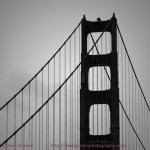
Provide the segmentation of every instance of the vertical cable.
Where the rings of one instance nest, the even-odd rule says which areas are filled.
[[[24,94],[22,89],[22,119],[21,124],[23,124],[23,118],[24,114],[23,109],[23,94]],[[24,144],[24,126],[22,129],[22,144]],[[24,147],[21,148],[24,149]]]
[[[128,95],[129,93],[128,99],[129,103],[128,101],[128,107],[129,115],[128,115],[131,121],[130,114],[130,104],[131,106],[130,101],[130,74],[129,61],[128,62]],[[130,146],[130,136],[132,135],[128,134],[128,140]]]
[[[40,128],[41,126],[40,125],[41,119],[40,114],[40,110],[39,112],[39,150],[41,150],[41,145],[40,140],[41,142],[41,136],[40,138],[41,134],[40,131],[41,133]]]
[[[71,122],[72,126],[71,129],[72,133],[71,131],[72,135],[72,138],[71,136],[72,142],[73,145],[74,137],[73,135],[74,131],[73,133],[74,125],[74,119],[73,106],[74,97],[73,93],[74,89],[73,84],[73,75],[71,78],[71,86],[72,92],[71,90],[72,94],[70,95],[72,95],[71,108],[72,120],[72,124]],[[73,63],[72,64],[73,66]]]
[[[48,128],[48,109],[49,101],[46,105],[46,150],[48,150],[48,131],[49,133]],[[49,87],[48,86],[48,88],[49,88]]]
[[[55,143],[55,96],[54,94],[53,101],[53,146]],[[55,91],[55,56],[54,59],[54,71],[53,69],[54,73],[54,93]],[[54,145],[53,147],[53,150],[55,149]]]
[[[135,99],[137,99],[136,84],[136,78],[135,81]],[[135,115],[139,114],[138,113],[137,105],[135,105]],[[136,139],[136,150],[137,150],[138,146],[137,143],[138,145],[137,141],[137,137]],[[138,123],[135,123],[137,126],[137,130],[138,128]],[[136,120],[134,121],[136,122]]]
[[[139,138],[141,136],[140,127],[140,119],[141,121],[140,114],[141,112],[140,111],[139,98],[140,100],[139,95],[139,88],[137,87],[138,92],[137,90],[138,94],[137,92],[138,95],[138,115],[139,121],[138,119],[139,128],[138,126],[139,134]],[[139,144],[139,150],[140,148],[140,142]]]
[[[16,96],[14,99],[14,133],[16,130]],[[16,150],[16,133],[14,136],[14,150]]]
[[[144,104],[144,111],[145,109],[144,117],[145,115],[143,123],[144,125],[145,127],[143,128],[146,129],[147,129],[147,121],[148,121],[147,119],[147,115],[146,111],[147,113],[146,109],[147,110]],[[144,129],[144,132],[144,136],[145,134],[144,138],[145,144],[147,149],[147,140],[146,142],[147,138],[146,140],[147,135],[147,131],[146,133]],[[144,124],[145,121],[146,123]]]
[[[142,95],[140,91],[140,106],[141,112],[140,110],[141,114],[141,122],[140,120],[141,124],[141,130],[140,128],[141,134],[141,139],[143,143],[143,118],[142,113],[143,115],[144,110],[142,110],[143,105],[142,104]]]
[[[137,110],[138,118],[137,123],[138,127],[137,125],[139,133],[139,138],[141,136],[140,127],[140,119],[141,121],[140,114],[141,113],[140,110],[139,98],[140,100],[139,93],[139,89],[137,85]],[[140,150],[141,148],[140,147],[140,143],[138,143],[138,149]]]
[[[149,135],[150,135],[149,132],[149,115],[148,117],[149,112],[147,110],[147,127],[146,130],[147,130],[146,134],[147,132],[146,139],[147,144],[145,145],[147,145],[147,149],[149,149],[149,141],[148,143]]]
[[[31,120],[31,144],[29,144],[29,147],[31,147],[31,150],[33,149],[33,117]]]
[[[59,145],[61,145],[61,88],[59,91]],[[61,50],[59,53],[59,88],[61,84]],[[59,146],[59,150],[61,149],[61,146]]]
[[[134,125],[134,110],[135,108],[133,106],[133,84],[134,86],[133,79],[133,70],[131,74],[131,79],[132,83],[131,90],[132,95],[131,102],[131,107],[132,113],[131,111],[132,115],[132,120]],[[134,150],[134,143],[133,145],[133,150]],[[134,132],[133,135],[134,137]],[[135,143],[134,139],[133,140]]]
[[[124,67],[123,63],[124,59],[123,61],[123,52],[122,41],[121,43],[121,61],[122,59],[121,64],[121,72],[122,78],[121,76],[122,80],[121,78],[122,84],[121,82],[122,86],[121,88],[122,90],[122,103],[125,103],[123,102],[124,98],[123,96],[124,94],[123,89],[124,85],[123,81],[124,77],[124,74],[123,69],[124,71],[123,65]],[[122,144],[124,144],[124,137],[123,139],[124,131],[124,122],[123,118],[124,120],[123,113],[123,109],[122,112]],[[124,148],[123,146],[122,149]]]
[[[48,109],[49,101],[46,105],[46,150],[48,150],[48,132],[49,134],[48,127]],[[47,66],[48,67],[47,72],[47,79],[48,79],[47,83],[47,87],[48,91],[47,90],[48,95],[47,96],[47,100],[49,97],[49,62]]]
[[[42,132],[41,139],[42,139],[41,144],[42,150],[43,148],[43,108],[42,110],[42,130],[41,128]],[[43,104],[43,69],[42,71],[42,106]]]
[[[136,120],[137,114],[137,105],[135,105],[135,101],[133,101],[134,103],[134,112],[135,118],[134,116],[135,120],[134,118],[135,126],[136,130],[137,128],[137,122],[136,124],[137,118]],[[137,99],[136,95],[137,97],[136,92],[136,79],[134,77],[134,86],[133,84],[134,88],[134,98]],[[135,150],[137,150],[137,139],[135,135]]]
[[[145,110],[146,110],[144,106],[145,106],[144,103],[143,104],[142,107],[143,105],[143,113],[144,111],[143,115],[142,119],[143,118],[142,124],[143,123],[142,127],[143,127],[142,131],[143,129],[143,141],[145,146],[146,144],[146,138],[145,137],[146,133],[144,129],[146,128],[146,117]],[[142,98],[142,103],[143,101],[144,102],[143,97]],[[141,94],[141,96],[142,96],[142,95]],[[147,146],[146,145],[146,147],[147,147]]]
[[[74,143],[76,146],[76,137],[77,139],[76,134],[76,99],[77,101],[76,92],[76,73],[75,71],[74,78],[75,78],[74,81],[74,94],[75,92],[74,97],[74,110],[75,114],[74,112],[75,116],[75,119],[74,117],[75,123],[74,121],[75,124],[75,128],[74,126],[75,132],[74,131],[75,137],[75,143]],[[74,69],[76,66],[76,31],[74,34]]]
[[[65,142],[63,143],[67,144],[67,83],[66,81],[65,87],[64,100],[65,100],[64,103],[65,116],[64,120],[65,118],[64,125],[64,132],[65,130],[64,138]],[[66,45],[65,43],[64,52],[64,82],[66,79]],[[66,148],[67,150],[67,147]]]
[[[77,76],[78,74],[77,81],[78,88],[77,91],[78,95],[76,96],[78,97],[77,102],[77,145],[79,145],[80,142],[78,141],[80,141],[79,136],[79,114],[80,110],[79,108],[80,98],[79,97],[80,93],[79,95],[80,85],[80,66],[78,69]],[[80,25],[79,28],[79,34],[78,32],[79,36],[79,39],[78,44],[79,42],[78,47],[79,45],[78,49],[79,51],[78,52],[79,64],[80,62]],[[78,150],[79,148],[79,147],[76,149]]]
[[[47,137],[48,142],[47,145],[48,143],[47,148],[48,146],[47,150],[49,149],[49,144],[50,146],[49,141],[49,133],[50,135],[49,130],[49,125],[50,127],[49,122],[49,112],[50,114],[49,109],[49,101],[48,104],[48,117],[47,115],[48,119],[48,125],[47,123],[48,127],[48,139]],[[48,65],[48,99],[50,95],[49,92],[50,92],[49,89],[50,91],[49,84],[49,62]]]
[[[23,128],[23,145],[25,145],[25,125]],[[23,146],[23,150],[25,149],[25,146]]]
[[[71,76],[70,83],[70,144],[72,144],[72,78]],[[69,69],[70,75],[71,73],[71,64],[72,66],[71,59],[71,49],[72,51],[71,46],[71,37],[69,41],[70,45],[69,43],[70,47],[70,54],[69,52],[70,56],[70,60],[68,61],[70,61],[70,65]],[[72,150],[72,147],[71,148]]]
[[[72,144],[76,144],[74,143],[75,141],[75,74],[73,74],[72,79],[72,135],[73,133],[72,140]],[[73,61],[72,66],[73,64],[73,68],[74,70],[75,62],[75,43],[74,45],[75,40],[73,36],[73,53],[72,51],[73,57]]]
[[[80,82],[79,81],[79,74],[80,72],[78,67],[77,74],[77,145],[79,145],[79,136],[78,132],[79,124],[78,126],[79,120],[79,112],[78,114],[79,110],[79,88],[80,90],[79,86]],[[79,62],[80,64],[80,26],[79,29],[79,34],[78,32],[79,36],[79,44],[78,47],[79,45],[78,50],[79,48],[78,54]],[[77,147],[77,150],[80,148],[78,147]]]
[[[69,106],[70,120],[69,124],[70,126],[70,137],[69,135],[70,143],[71,146],[71,78],[70,81],[70,87],[69,85],[70,91],[70,97]],[[69,40],[69,74],[71,74],[71,37]],[[70,149],[71,149],[71,148],[70,147]]]
[[[35,113],[37,110],[37,76],[35,79]],[[37,149],[37,114],[35,117],[35,150]]]
[[[46,150],[48,150],[48,107],[49,101],[46,105],[46,120],[45,118],[46,122],[45,126],[46,130],[44,131],[46,131],[45,135],[46,133]]]
[[[127,84],[126,80],[127,76],[126,78],[126,52],[125,54],[125,93],[124,98],[125,96],[124,100],[125,98],[125,108],[127,108],[127,105],[126,107],[127,104],[126,105],[127,100],[127,95],[126,82]],[[127,137],[127,133],[125,132],[125,140],[126,146],[128,149],[128,144],[127,139],[128,141]],[[127,129],[127,124],[125,124],[125,130],[126,132],[128,128]]]
[[[8,137],[8,103],[6,106],[6,140]],[[7,150],[7,146],[8,144],[7,143],[9,142],[6,142],[6,150]]]
[[[28,125],[29,123],[28,130],[28,143],[30,146],[30,120],[29,122]],[[29,116],[28,116],[30,119],[30,82],[29,85]],[[30,150],[30,147],[27,148]]]
[[[47,120],[48,118],[47,123],[48,121],[47,126],[47,132],[46,130],[47,134],[47,142],[48,140],[47,145],[47,150],[49,149],[49,103],[48,101],[47,107],[48,111],[47,109]],[[49,97],[49,89],[50,91],[49,84],[49,62],[48,65],[48,99]]]

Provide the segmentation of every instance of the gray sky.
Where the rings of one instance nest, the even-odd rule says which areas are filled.
[[[87,20],[96,20],[98,16],[103,20],[110,19],[114,11],[115,12],[122,34],[135,69],[140,81],[142,87],[150,105],[149,81],[150,73],[148,65],[149,65],[150,47],[149,43],[150,28],[149,30],[150,22],[149,14],[150,15],[150,0],[125,0],[127,1],[119,0],[70,0],[24,0],[0,0],[0,91],[1,99],[7,100],[11,97],[34,75],[54,53],[58,49],[82,18],[85,13]]]
[[[150,104],[150,89],[149,85],[150,81],[149,61],[150,51],[149,39],[150,31],[149,26],[150,28],[150,0],[80,0],[10,0],[0,0],[0,106],[9,99],[34,76],[37,72],[58,49],[66,39],[81,20],[85,13],[87,20],[95,21],[99,17],[103,20],[111,19],[113,12],[115,12],[118,23],[136,72],[146,97],[149,104]]]

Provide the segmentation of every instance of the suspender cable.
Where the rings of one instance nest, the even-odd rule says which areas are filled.
[[[128,101],[129,99],[128,106],[128,110],[129,112],[128,111],[129,115],[129,119],[130,117],[130,81],[131,83],[130,78],[130,74],[129,61],[128,63],[128,67],[127,65],[128,69]],[[132,135],[128,134],[128,141],[129,145],[130,145],[129,141],[130,143],[130,136]]]
[[[65,91],[64,98],[64,112],[65,110],[64,114],[65,112],[64,116],[65,114],[64,119],[65,119],[64,124],[64,143],[67,144],[67,83],[66,81],[65,85],[64,89],[65,87],[64,93]],[[64,50],[64,80],[66,80],[66,45],[65,43]],[[67,150],[67,147],[66,148]]]
[[[41,129],[40,131],[41,125],[40,127],[41,118],[40,114],[41,114],[39,110],[39,150],[41,150],[40,140],[41,141],[40,137],[41,135],[40,133]]]
[[[48,104],[48,148],[50,144],[50,142],[49,144],[50,138],[49,137],[50,133],[49,129],[50,125],[49,120],[50,117],[49,116],[50,111],[49,106],[49,102]],[[49,91],[50,93],[49,80],[49,74],[50,76],[49,71],[49,64],[48,67],[48,97],[50,97]]]
[[[127,95],[126,84],[127,83],[126,80],[126,53],[125,56],[125,60],[124,58],[125,62],[125,73],[124,71],[125,75],[124,78],[125,76],[124,82],[125,80],[124,89],[125,93],[124,97],[125,101],[125,109],[127,106],[126,105],[126,101],[127,97],[126,99]],[[125,132],[125,142],[127,146],[128,149],[128,146],[127,139],[128,141],[127,137],[127,133]],[[125,124],[125,131],[128,131],[127,130],[127,124]]]
[[[134,115],[133,117],[134,113],[134,109],[136,109],[132,106],[134,106],[133,103],[133,93],[134,95],[133,90],[133,85],[134,87],[133,78],[133,73],[132,71],[131,76],[132,83],[131,90],[132,95],[131,100],[131,104],[132,108],[131,109],[132,113],[131,111],[132,116],[132,120],[134,124]],[[134,148],[134,143],[133,145],[133,150]],[[134,139],[133,140],[135,143]]]
[[[74,112],[75,108],[74,106],[75,98],[75,80],[74,81],[73,76],[75,78],[75,72],[72,77],[72,136],[73,134],[72,139],[72,144],[74,144],[75,140],[75,129],[74,131],[75,127],[75,110]],[[73,38],[73,50],[72,54],[75,55],[74,44],[74,36]],[[73,58],[73,62],[72,65],[74,68],[75,64],[75,60],[74,59],[76,58]],[[73,57],[75,57],[74,55]]]
[[[30,146],[30,123],[29,121],[28,132],[28,143]],[[29,85],[29,116],[28,116],[30,119],[30,82]],[[27,148],[30,150],[30,147]]]
[[[42,110],[42,127],[41,131],[42,129],[41,142],[41,146],[43,150],[43,108]],[[43,69],[42,71],[42,106],[43,104]]]
[[[140,120],[141,128],[140,126],[141,137],[142,142],[143,140],[143,118],[142,113],[140,113]],[[140,112],[145,112],[144,111],[143,109],[142,111],[142,96],[140,92]]]
[[[37,76],[35,79],[35,113],[37,110]],[[35,117],[35,150],[37,149],[37,114]]]
[[[8,137],[8,104],[6,107],[6,140]],[[6,150],[7,150],[7,142],[6,144]]]
[[[23,121],[24,117],[23,119],[24,114],[23,113],[24,113],[23,110],[23,98],[24,100],[23,93],[25,91],[22,91],[22,117],[21,123],[23,124]],[[24,126],[22,130],[22,134],[21,141],[22,139],[21,143],[24,144]],[[23,150],[23,147],[22,148]]]
[[[123,89],[124,85],[123,80],[124,76],[124,72],[123,69],[124,71],[123,65],[124,67],[123,62],[123,57],[124,59],[123,55],[122,42],[121,43],[121,61],[122,59],[121,64],[121,76],[122,74],[121,78],[122,76],[121,82],[122,80],[122,89],[121,87],[122,91],[122,103],[124,103],[123,100],[124,100],[123,95],[124,97],[124,90]],[[124,120],[123,112],[122,110],[122,145],[124,142],[124,131],[123,133],[124,129],[124,122],[123,118]]]
[[[137,90],[138,94],[137,92],[138,96],[137,94],[138,98],[137,101],[138,99],[138,110],[137,108],[138,112],[138,116],[139,118],[138,123],[139,127],[138,125],[139,137],[141,135],[140,128],[140,118],[141,120],[140,115],[141,112],[140,111],[139,98],[140,100],[139,95],[139,88],[137,88]],[[139,144],[139,150],[140,148],[140,142]]]
[[[79,112],[78,114],[79,110],[79,95],[80,95],[78,91],[80,90],[80,73],[79,75],[80,71],[80,68],[78,68],[77,73],[77,83],[78,87],[77,88],[77,95],[78,93],[77,98],[77,145],[79,145],[79,140],[80,142],[79,137]],[[79,48],[78,46],[79,51],[78,55],[79,61],[80,63],[80,26],[79,28],[79,46],[78,44]],[[77,150],[80,148],[78,147],[77,147]]]
[[[72,115],[72,78],[71,76],[70,83],[70,144],[72,144],[72,118],[73,120]],[[70,54],[69,52],[70,56],[70,66],[69,69],[70,67],[69,71],[70,75],[71,73],[71,64],[72,66],[71,59],[72,56],[71,51],[72,49],[71,42],[71,37],[69,41],[70,41],[69,43],[70,49]],[[72,150],[72,147],[71,148]]]
[[[23,145],[25,145],[25,125],[22,130],[23,130]],[[23,146],[23,150],[25,149],[25,146]]]
[[[28,146],[31,147],[31,150],[33,149],[33,117],[31,120],[31,144]]]
[[[53,146],[55,143],[55,95],[54,95],[53,100]],[[53,72],[54,70],[54,75],[53,73],[54,77],[54,88],[53,86],[54,90],[54,92],[55,94],[55,56],[54,59],[54,67],[53,65],[54,69]],[[53,150],[55,149],[54,145],[53,147]]]
[[[16,98],[15,96],[14,105],[14,133],[16,130]],[[14,150],[16,150],[16,133],[14,136]]]
[[[61,88],[59,91],[59,144],[60,146],[61,144]],[[59,53],[59,87],[61,84],[61,50]],[[62,148],[59,146],[59,150]]]
[[[146,135],[147,133],[145,131],[146,128],[147,130],[147,124],[144,123],[144,122],[148,121],[147,119],[147,115],[146,111],[147,113],[145,106],[146,105],[143,105],[144,109],[143,107],[144,112],[144,116],[143,119],[144,117],[143,121],[143,130],[144,134],[143,137],[144,135],[143,139],[144,137],[143,141],[145,141],[146,148],[147,148]],[[145,125],[145,128],[144,127]]]
[[[74,97],[74,110],[75,114],[74,112],[74,117],[75,123],[74,121],[75,127],[74,128],[75,140],[74,138],[75,142],[74,144],[76,145],[76,137],[77,139],[76,134],[77,136],[76,131],[76,106],[77,108],[76,104],[77,100],[76,93],[76,80],[77,76],[76,78],[76,73],[75,71],[74,78],[75,76],[74,85],[74,94],[75,92]],[[74,34],[74,69],[76,66],[76,31]]]
[[[135,97],[137,98],[136,83],[136,78],[135,81]],[[137,105],[134,107],[136,107],[135,110],[135,114],[139,114],[138,113]],[[136,140],[136,149],[138,149],[137,141],[137,137]],[[137,123],[137,127],[138,129],[138,125]],[[135,121],[136,121],[136,120],[135,119]]]
[[[146,114],[145,111],[146,111],[144,103],[142,106],[144,107],[142,108],[144,112],[142,118],[144,119],[142,120],[142,126],[143,128],[142,129],[143,131],[142,133],[143,133],[143,141],[145,144],[144,145],[146,145],[146,138],[145,138],[146,137],[146,132],[145,132],[146,124],[144,123],[149,120],[146,120]],[[142,103],[144,100],[142,100]],[[142,95],[141,95],[142,96]],[[142,98],[143,98],[143,97]]]
[[[48,150],[48,144],[49,146],[48,141],[48,131],[49,133],[48,128],[48,107],[49,103],[47,103],[46,106],[46,150]]]
[[[71,136],[72,142],[71,142],[73,145],[74,138],[73,134],[74,136],[73,132],[74,133],[73,131],[74,127],[74,119],[73,106],[74,97],[73,93],[74,89],[73,84],[73,75],[71,78],[72,82],[71,80],[72,84],[71,86],[73,87],[71,87],[72,91],[72,95],[71,108],[72,112],[71,110],[72,118],[72,125],[71,129],[72,133],[71,131],[72,134],[72,138]],[[73,62],[72,65],[73,67]],[[72,53],[73,53],[73,52],[72,51]],[[73,149],[73,148],[72,147],[72,149]]]
[[[147,149],[149,149],[149,142],[148,141],[150,133],[149,130],[149,118],[148,114],[149,112],[147,110],[147,130],[146,134],[147,132],[146,140],[147,144],[145,145],[147,145]]]
[[[47,123],[47,131],[46,129],[47,137],[47,150],[49,149],[49,102],[47,105],[47,121],[46,119]],[[49,77],[49,63],[48,66],[48,99],[50,95],[49,94],[49,89],[50,91],[49,84],[49,80],[50,82]]]

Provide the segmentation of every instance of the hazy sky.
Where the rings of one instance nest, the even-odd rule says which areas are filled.
[[[77,0],[9,0],[0,0],[0,95],[0,99],[8,100],[11,97],[34,75],[54,53],[58,49],[82,18],[85,13],[87,20],[96,20],[98,16],[103,20],[110,19],[114,11],[115,12],[122,34],[135,69],[140,82],[149,103],[150,105],[150,89],[149,85],[150,81],[149,61],[150,51],[149,39],[150,31],[150,1],[148,0]]]

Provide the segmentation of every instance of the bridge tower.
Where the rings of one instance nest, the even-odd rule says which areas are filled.
[[[81,61],[83,61],[82,65],[81,66],[81,79],[80,100],[80,146],[81,144],[80,150],[84,150],[91,149],[93,150],[102,148],[94,147],[91,148],[87,146],[92,145],[96,145],[111,146],[108,148],[104,147],[101,149],[106,150],[119,150],[119,98],[118,77],[118,70],[117,49],[117,18],[116,20],[114,13],[113,16],[110,20],[105,21],[101,21],[99,20],[94,22],[88,21],[87,21],[85,17],[83,17],[82,22],[82,48]],[[90,107],[95,104],[106,104],[109,106],[110,114],[110,133],[105,135],[90,135],[89,128],[89,115]],[[111,36],[111,51],[109,54],[97,55],[87,55],[87,37],[89,33],[100,32],[104,32],[110,32]],[[98,66],[106,66],[110,68],[110,89],[103,91],[90,91],[88,88],[88,76],[89,70],[91,67],[95,67]],[[106,28],[107,24],[109,26]],[[103,99],[100,98],[103,97]],[[85,58],[86,55],[86,60]]]

